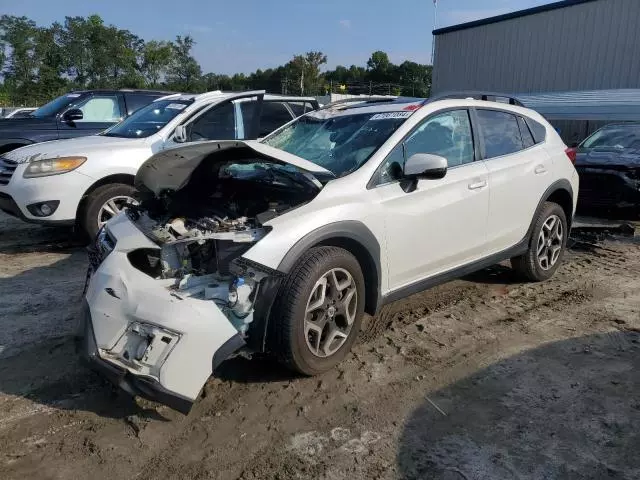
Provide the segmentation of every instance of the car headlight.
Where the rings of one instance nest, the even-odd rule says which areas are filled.
[[[76,156],[70,156],[47,159],[37,160],[30,162],[27,168],[24,172],[23,177],[26,178],[40,177],[61,174],[69,172],[81,166],[87,159],[86,157]]]

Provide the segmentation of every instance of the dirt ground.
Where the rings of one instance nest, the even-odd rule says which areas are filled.
[[[498,266],[388,306],[376,320],[370,320],[359,344],[344,363],[319,378],[297,378],[270,361],[235,359],[226,362],[208,383],[202,397],[187,417],[147,401],[134,402],[79,365],[72,342],[86,265],[84,249],[70,242],[68,230],[32,227],[0,215],[0,478],[5,479],[236,479],[488,479],[639,479],[640,471],[640,241],[611,239],[595,243],[592,237],[574,244],[556,277],[542,284],[518,284],[505,266]]]

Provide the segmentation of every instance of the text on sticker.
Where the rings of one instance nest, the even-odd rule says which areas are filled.
[[[376,114],[372,116],[370,120],[396,119],[397,118],[408,118],[414,112],[404,111],[400,111],[396,112],[388,112]]]

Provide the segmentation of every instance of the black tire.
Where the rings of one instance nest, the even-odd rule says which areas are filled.
[[[361,268],[357,260],[349,251],[336,247],[316,247],[304,254],[286,279],[279,293],[277,303],[271,317],[270,351],[275,354],[279,361],[289,368],[305,375],[315,375],[329,370],[342,361],[353,345],[359,332],[364,311],[365,295],[365,284]],[[304,331],[305,310],[316,282],[325,274],[336,268],[346,270],[351,276],[355,285],[357,297],[354,321],[344,343],[330,356],[320,357],[313,353],[307,343]]]
[[[100,210],[105,203],[111,199],[118,197],[133,197],[136,190],[133,186],[125,184],[116,183],[104,185],[97,188],[86,197],[83,207],[79,213],[78,218],[78,226],[82,234],[86,236],[88,240],[93,240],[99,229],[97,218]]]
[[[564,211],[560,205],[550,202],[545,202],[534,221],[534,225],[527,252],[520,256],[511,258],[511,265],[518,275],[529,281],[538,282],[551,278],[559,266],[565,253],[568,234],[567,219]],[[556,261],[548,269],[543,268],[537,254],[538,243],[541,231],[544,225],[553,215],[560,219],[562,230],[561,250]]]

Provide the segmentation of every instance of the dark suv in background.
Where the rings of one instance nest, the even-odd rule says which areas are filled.
[[[171,92],[144,90],[87,90],[71,92],[57,98],[37,109],[25,118],[12,118],[0,120],[0,154],[27,145],[45,141],[97,134],[125,118],[138,109]]]
[[[640,214],[640,123],[607,124],[584,140],[576,149],[576,160],[575,165],[580,177],[580,185],[578,201],[578,207],[582,212],[591,211],[595,213],[616,213],[630,213],[634,215]]]

